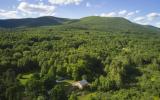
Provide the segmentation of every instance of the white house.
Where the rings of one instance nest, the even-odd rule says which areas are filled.
[[[76,82],[72,84],[74,86],[80,88],[78,89],[83,89],[90,84],[85,80],[81,80],[81,81]]]

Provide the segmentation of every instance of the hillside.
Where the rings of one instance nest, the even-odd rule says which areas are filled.
[[[5,29],[0,31],[0,100],[97,100],[97,98],[101,98],[98,100],[103,100],[106,98],[105,100],[159,100],[160,92],[160,35],[156,34],[141,34],[129,33],[131,34],[122,33],[108,32],[89,30],[89,34],[84,34],[87,30],[66,30],[64,32],[62,27],[60,31],[52,29],[54,27],[37,27],[35,28],[27,28]],[[73,87],[72,84],[83,79],[87,80],[90,85],[82,90],[80,90],[76,87]],[[77,99],[69,99],[72,97],[79,98]],[[71,21],[70,24],[74,24]]]
[[[32,27],[49,26],[55,26],[52,28],[62,30],[72,30],[76,29],[87,30],[107,31],[108,32],[119,32],[136,33],[160,33],[160,29],[152,26],[146,25],[142,25],[134,23],[124,18],[118,17],[104,17],[92,16],[79,19],[74,19],[60,18],[48,16],[44,16],[46,17],[32,18],[18,19],[0,20],[0,27],[5,28],[9,28],[26,27]]]
[[[130,22],[129,20],[119,17],[106,17],[90,16],[92,17],[88,17],[82,18],[77,21],[72,22],[68,24],[68,23],[64,25],[61,26],[64,27],[68,29],[75,29],[96,30],[100,31],[117,32],[131,32],[146,33],[144,32],[151,33],[159,33],[160,31],[160,29],[152,26],[142,25]]]
[[[0,27],[5,28],[9,28],[24,27],[35,27],[44,26],[59,25],[65,22],[66,21],[70,20],[65,18],[60,18],[49,16],[45,16],[43,17],[35,18],[31,18],[17,19],[12,19],[0,20]]]
[[[1,26],[6,26],[9,28],[1,28],[0,31],[0,100],[98,100],[96,99],[102,100],[160,100],[160,38],[160,34],[150,34],[153,33],[158,33],[159,29],[152,26],[145,26],[133,23],[123,18],[88,17],[75,20],[71,20],[52,17],[40,17],[42,18],[6,20]],[[86,80],[88,84],[88,87],[83,86],[83,90],[82,90],[72,84],[82,80]]]

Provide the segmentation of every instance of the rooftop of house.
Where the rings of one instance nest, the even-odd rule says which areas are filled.
[[[87,80],[83,80],[79,81],[79,82],[82,86],[88,84]]]

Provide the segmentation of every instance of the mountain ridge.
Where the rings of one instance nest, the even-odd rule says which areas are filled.
[[[49,26],[55,26],[56,28],[67,29],[75,29],[90,30],[107,31],[111,32],[113,31],[120,32],[118,31],[125,32],[133,32],[146,33],[144,32],[151,33],[160,33],[160,29],[156,27],[149,25],[142,25],[135,23],[132,22],[124,18],[120,17],[106,17],[94,16],[90,16],[78,19],[74,19],[62,18],[50,16],[42,16],[44,17],[32,18],[14,19],[12,19],[0,20],[0,27],[3,28],[7,28],[28,27],[32,27]]]
[[[89,16],[91,17],[86,17],[82,18],[77,21],[66,25],[62,25],[63,28],[66,27],[66,29],[74,29],[91,30],[105,31],[112,32],[135,32],[142,33],[146,32],[151,33],[160,33],[160,29],[156,27],[149,25],[142,25],[135,23],[132,22],[124,18],[120,17],[105,17],[93,16]]]
[[[44,17],[33,18],[29,18],[15,19],[6,19],[0,20],[0,27],[5,28],[10,28],[25,27],[35,27],[44,26],[57,25],[61,24],[66,21],[71,20],[66,18],[61,18],[50,16],[42,16]]]

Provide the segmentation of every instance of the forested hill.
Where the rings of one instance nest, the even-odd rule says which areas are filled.
[[[35,18],[31,18],[17,19],[12,19],[0,20],[0,27],[3,28],[9,28],[24,27],[35,27],[44,26],[59,25],[67,21],[69,21],[69,19],[64,18],[60,18],[49,16],[45,16],[43,17]]]
[[[88,17],[76,20],[72,20],[49,17],[40,17],[42,18],[30,19],[8,20],[9,21],[0,25],[11,25],[19,28],[4,28],[0,29],[0,100],[160,100],[160,34],[151,34],[154,33],[159,33],[159,29],[151,26],[144,26],[133,23],[125,19],[121,18],[92,17]],[[79,81],[84,83],[84,80],[89,82],[82,89],[74,85]],[[28,27],[29,26],[38,26],[36,27]],[[46,26],[44,27],[37,27],[39,26]]]
[[[49,26],[55,26],[56,30],[57,29],[63,30],[61,29],[68,30],[78,29],[85,30],[96,30],[100,31],[115,32],[125,32],[134,33],[132,32],[139,33],[160,33],[160,29],[152,26],[146,25],[142,25],[131,22],[124,18],[116,17],[104,17],[92,16],[79,19],[75,19],[59,18],[50,16],[46,16],[44,17],[34,18],[16,19],[0,20],[0,27],[3,28],[9,28],[26,27],[32,27]]]
[[[66,24],[62,26],[67,28],[65,29],[74,29],[95,30],[101,31],[116,32],[130,32],[134,33],[132,32],[139,33],[160,33],[160,29],[152,26],[146,25],[142,25],[134,23],[124,18],[118,17],[101,17],[95,16],[91,16],[89,17],[81,18],[79,21],[75,21],[69,24],[70,25]]]

